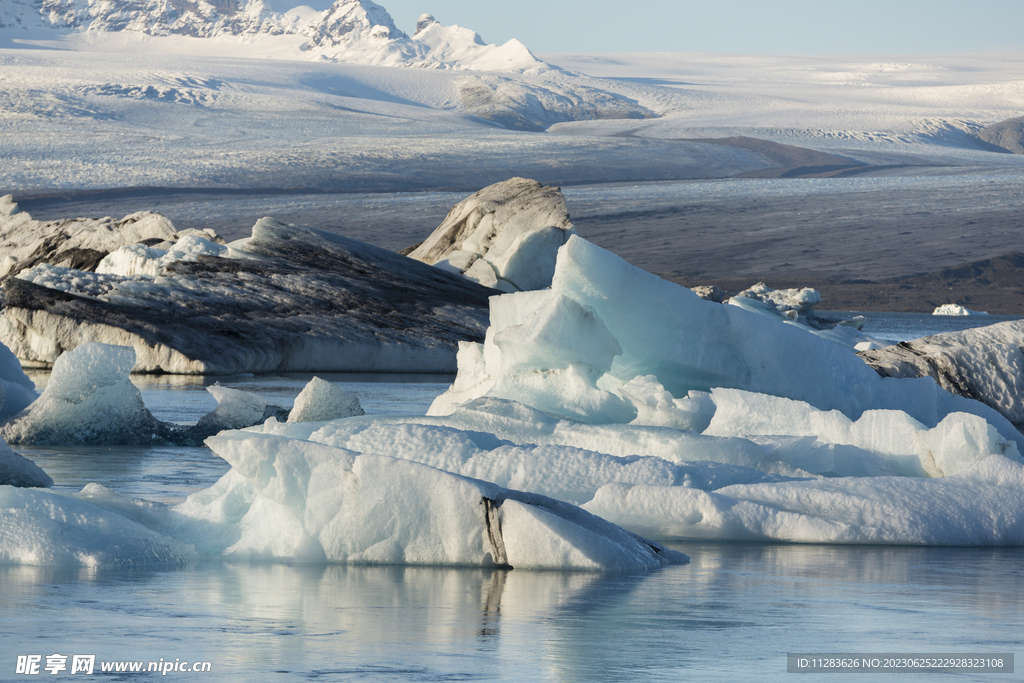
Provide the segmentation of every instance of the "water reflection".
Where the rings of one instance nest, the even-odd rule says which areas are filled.
[[[220,565],[165,572],[114,572],[16,567],[0,568],[1,606],[6,617],[0,633],[10,653],[94,652],[99,659],[151,659],[184,657],[213,661],[217,670],[260,681],[270,673],[319,677],[343,674],[413,676],[418,679],[489,678],[508,680],[551,679],[545,660],[522,656],[543,646],[543,623],[567,603],[579,603],[592,585],[610,581],[608,575],[430,568],[260,565]]]
[[[545,681],[708,680],[770,680],[787,678],[785,652],[1011,652],[1024,646],[1024,549],[851,547],[704,543],[677,546],[692,557],[691,565],[638,574],[600,574],[437,568],[256,565],[208,565],[176,571],[126,572],[0,567],[0,640],[8,653],[94,652],[101,659],[193,658],[210,660],[221,674],[239,680],[541,680]]]

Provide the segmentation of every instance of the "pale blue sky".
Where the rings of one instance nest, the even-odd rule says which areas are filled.
[[[503,2],[483,2],[479,0],[374,0],[387,9],[401,29],[412,34],[417,16],[429,11],[443,24],[457,24],[477,30],[488,43],[501,43],[515,36],[536,52],[639,52],[654,51],[770,54],[903,54],[1024,51],[1024,0],[810,0],[716,0],[700,2],[673,0],[507,0]]]

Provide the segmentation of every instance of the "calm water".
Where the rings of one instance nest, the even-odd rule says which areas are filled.
[[[793,678],[786,671],[786,652],[1024,652],[1024,549],[954,549],[708,544],[677,545],[693,557],[690,565],[631,575],[457,569],[270,565],[219,565],[174,571],[57,571],[34,568],[0,568],[0,641],[5,654],[0,665],[11,675],[17,654],[96,654],[97,660],[210,661],[214,670],[203,679],[250,681],[279,680],[420,681],[769,681]],[[935,680],[935,676],[843,676],[841,680]],[[987,675],[945,677],[954,680],[1020,680],[1021,676]]]
[[[342,681],[765,681],[821,678],[786,673],[786,652],[931,652],[1024,653],[1024,549],[914,548],[693,543],[674,546],[692,556],[691,564],[638,575],[425,568],[208,564],[179,570],[65,570],[0,566],[0,680],[34,680],[14,673],[17,656],[95,654],[98,661],[210,661],[213,673],[106,674],[112,680],[191,679],[247,681],[281,680]],[[18,448],[54,476],[57,489],[72,491],[93,480],[131,496],[173,503],[217,480],[228,467],[206,449],[154,447]],[[452,377],[323,375],[357,394],[368,413],[422,413]],[[204,378],[134,377],[148,406],[160,419],[192,423],[215,406]],[[888,314],[876,320],[870,314],[864,331],[877,336],[931,333],[978,320]],[[219,377],[223,385],[252,391],[288,407],[311,375]],[[838,680],[1021,680],[1024,675],[909,674],[894,676],[844,674]],[[46,375],[32,376],[41,388]]]

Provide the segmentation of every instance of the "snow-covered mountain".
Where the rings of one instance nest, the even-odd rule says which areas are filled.
[[[295,0],[4,0],[0,7],[0,29],[37,33],[49,29],[94,33],[127,31],[152,36],[182,36],[194,38],[250,38],[268,36],[295,36],[309,39],[297,42],[294,56],[373,65],[513,71],[537,71],[552,68],[538,59],[521,43],[515,39],[499,46],[486,44],[476,32],[459,26],[443,26],[427,13],[421,16],[412,38],[400,30],[385,8],[369,0],[337,0],[331,5],[325,0],[291,7]]]

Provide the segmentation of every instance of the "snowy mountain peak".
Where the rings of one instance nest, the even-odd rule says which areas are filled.
[[[0,0],[0,31],[54,29],[76,32],[133,32],[154,36],[186,36],[194,38],[308,36],[309,40],[299,49],[294,37],[285,51],[275,48],[267,52],[279,58],[289,53],[296,59],[317,59],[377,65],[496,71],[538,71],[552,68],[535,57],[518,40],[499,45],[487,45],[475,31],[455,25],[444,26],[428,13],[420,16],[412,39],[399,29],[385,8],[369,0],[291,0]]]
[[[420,34],[426,28],[433,24],[438,23],[432,14],[424,13],[419,18],[417,22],[416,29],[413,36],[414,38]]]
[[[316,47],[349,43],[368,38],[383,41],[391,39],[404,39],[409,37],[398,29],[387,10],[369,0],[338,0],[331,8],[322,14],[320,19],[312,23],[304,32],[311,36],[311,46]]]

